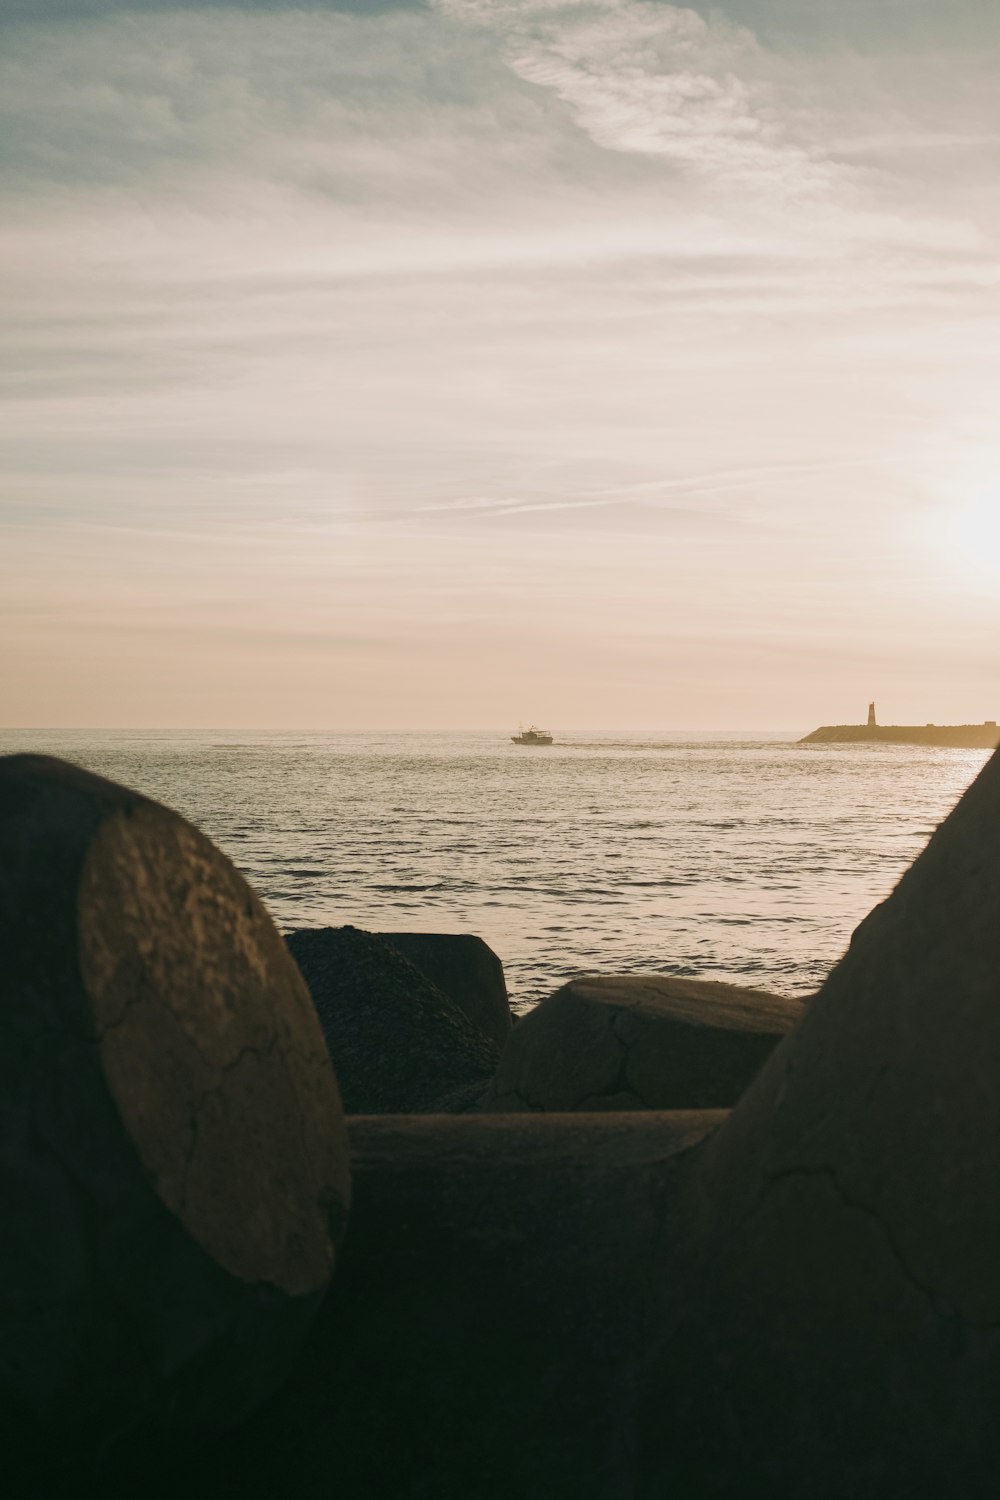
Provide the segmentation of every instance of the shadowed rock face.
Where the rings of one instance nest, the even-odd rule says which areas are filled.
[[[391,945],[376,935],[350,927],[295,931],[287,936],[288,946],[310,989],[337,1074],[347,1114],[451,1112],[473,1107],[481,1098],[499,1060],[498,1046],[469,1021],[462,1009]]]
[[[700,1475],[700,1494],[733,1495],[754,1484],[780,1494],[887,1496],[994,1494],[1000,1465],[1000,880],[1000,758],[994,757],[890,897],[865,920],[795,1033],[784,1042],[697,1164],[667,1273],[662,1358],[653,1383],[645,1445],[652,1462],[648,1493],[666,1493]],[[682,1439],[658,1437],[664,1404],[674,1413]]]
[[[539,1110],[544,1111],[728,1108],[734,1104],[785,1034],[801,1019],[803,1004],[764,992],[725,984],[659,976],[586,977],[569,982],[522,1019],[507,1043],[483,1108],[493,1111]]]
[[[511,1032],[512,1022],[502,963],[499,958],[480,937],[466,934],[404,933],[391,932],[376,934],[405,956],[421,973],[458,1005],[473,1024],[502,1049]]]
[[[524,1495],[571,1500],[767,1499],[886,1500],[992,1497],[1000,1463],[1000,977],[1000,759],[991,763],[894,894],[858,930],[849,952],[716,1134],[659,1162],[612,1148],[630,1123],[656,1130],[670,1115],[484,1116],[454,1120],[356,1122],[359,1175],[356,1260],[333,1294],[298,1397],[299,1437],[317,1473],[374,1452],[374,1492],[417,1500]],[[577,1122],[585,1123],[571,1152],[544,1148]],[[390,1332],[374,1333],[364,1309],[377,1307]],[[287,1407],[274,1406],[275,1434],[293,1419]]]
[[[624,1500],[634,1494],[636,1426],[664,1222],[678,1161],[725,1117],[708,1112],[667,1114],[349,1118],[356,1197],[344,1255],[305,1357],[288,1386],[238,1438],[200,1465],[198,1500],[230,1493],[267,1500],[284,1493],[322,1495],[335,1492],[359,1500]]]
[[[1000,759],[995,757],[894,893],[858,930],[847,955],[727,1117],[710,1111],[353,1118],[357,1202],[337,1278],[289,1384],[233,1436],[165,1474],[170,1497],[342,1493],[355,1500],[895,1500],[994,1496],[1000,1461]],[[116,841],[109,860],[95,835],[123,792],[83,791],[70,780],[33,804],[28,822],[0,776],[8,956],[0,1054],[4,1189],[19,1236],[3,1283],[7,1415],[44,1368],[33,1351],[88,1349],[89,1369],[131,1401],[155,1347],[157,1378],[201,1412],[213,1388],[232,1402],[258,1390],[262,1301],[244,1318],[246,1285],[215,1261],[233,1241],[223,1234],[209,1257],[179,1223],[189,1198],[172,1154],[153,1159],[133,1145],[154,1119],[128,1100],[128,1069],[105,1055],[105,1039],[142,1012],[184,954],[152,961],[147,940],[163,887]],[[347,930],[298,935],[351,1027],[358,1068],[386,1067],[393,1090],[479,1088],[487,1057],[454,1049],[454,1016],[434,990],[413,1006],[415,970],[375,938]],[[189,1297],[162,1296],[179,1232],[199,1268],[214,1343],[189,1349],[204,1322],[185,1313]],[[747,1029],[749,991],[673,994],[671,1024],[688,1026],[714,1004],[726,1037]],[[84,1275],[105,1287],[81,1324],[39,1317],[37,1288],[79,1286]],[[201,875],[176,907],[191,944],[204,944],[214,880]],[[51,835],[70,816],[62,796],[84,795],[76,844]],[[77,929],[108,889],[122,920],[95,919],[84,944]],[[123,1305],[151,1319],[133,1348],[122,1338]],[[643,1020],[647,1003],[626,1005],[610,980],[605,1011]],[[224,985],[225,966],[211,945],[197,968]],[[90,1383],[68,1362],[76,1400],[93,1413]],[[90,849],[101,863],[93,891],[83,876]],[[266,954],[241,975],[272,974]],[[176,1020],[188,1011],[172,994],[165,1004]],[[153,864],[174,868],[161,840]],[[582,998],[597,1015],[601,990]],[[420,1053],[421,1025],[434,1040]]]
[[[20,755],[0,762],[0,917],[4,959],[0,982],[0,1435],[13,1444],[34,1434],[41,1463],[52,1431],[66,1449],[100,1446],[107,1456],[153,1429],[222,1425],[246,1414],[280,1383],[305,1335],[329,1279],[347,1211],[349,1175],[339,1096],[308,993],[261,903],[225,858],[195,829],[164,807],[58,761]]]

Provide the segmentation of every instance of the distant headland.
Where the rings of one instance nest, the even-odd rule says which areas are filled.
[[[1000,732],[996,720],[987,720],[980,724],[952,725],[939,725],[930,723],[920,726],[879,725],[876,720],[875,705],[870,703],[866,724],[821,726],[801,739],[798,743],[861,743],[874,742],[948,747],[993,749],[1000,745]]]

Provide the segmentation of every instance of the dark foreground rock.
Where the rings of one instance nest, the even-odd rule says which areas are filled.
[[[289,1385],[237,1440],[203,1458],[201,1500],[232,1492],[248,1500],[283,1494],[339,1495],[345,1500],[626,1500],[637,1469],[636,1422],[649,1342],[649,1316],[668,1200],[677,1164],[725,1116],[648,1114],[557,1117],[496,1116],[350,1118],[355,1200],[342,1262],[306,1355]]]
[[[783,1037],[798,1023],[805,1009],[801,1002],[727,984],[661,976],[594,977],[572,980],[522,1019],[507,1043],[483,1107],[492,1111],[545,1111],[727,1108],[734,1104]]]
[[[270,1406],[252,1454],[258,1470],[298,1453],[308,1483],[339,1463],[344,1493],[407,1500],[709,1500],[932,1500],[994,1496],[1000,1461],[1000,953],[1000,759],[993,760],[895,892],[859,929],[845,958],[716,1133],[646,1152],[669,1115],[483,1116],[451,1120],[354,1122],[359,1180],[356,1236],[296,1383]]]
[[[400,952],[438,988],[459,1006],[471,1022],[502,1049],[511,1033],[512,1020],[502,963],[496,953],[479,937],[467,934],[452,934],[385,932],[377,935]]]
[[[17,1462],[27,1456],[44,1494],[56,1494],[53,1455],[74,1470],[76,1492],[123,1469],[137,1451],[147,1467],[157,1443],[240,1420],[276,1388],[297,1356],[329,1280],[349,1198],[347,1152],[339,1096],[308,993],[262,905],[226,859],[181,817],[129,791],[46,757],[17,756],[0,762],[0,1440],[10,1494],[29,1493]]]
[[[647,1457],[646,1492],[729,1496],[976,1497],[995,1494],[1000,1466],[1000,853],[1000,758],[994,757],[893,893],[859,928],[845,957],[701,1158],[688,1188],[687,1217],[677,1223],[663,1268],[662,1354],[650,1373],[642,1448]]]
[[[499,1059],[499,1047],[468,1019],[461,1007],[431,981],[393,946],[379,936],[349,927],[297,931],[288,935],[287,944],[310,989],[334,1064],[347,1114],[452,1112],[474,1107],[482,1097]]]
[[[337,1278],[289,1383],[235,1433],[209,1441],[192,1464],[169,1455],[157,1470],[166,1494],[189,1500],[335,1494],[347,1500],[879,1500],[977,1500],[995,1495],[1000,1461],[1000,921],[1000,757],[989,765],[892,896],[857,931],[849,952],[727,1118],[715,1112],[374,1118],[349,1120],[356,1168],[356,1207]],[[35,1129],[23,1111],[6,1155],[20,1161]],[[22,1213],[55,1267],[64,1241]],[[80,918],[65,913],[45,928],[46,943]],[[141,944],[120,971],[145,973]],[[33,966],[49,986],[48,952],[35,952]],[[115,1354],[131,1372],[138,1356],[118,1343]],[[76,1161],[64,1130],[57,1160]],[[22,1252],[18,1275],[30,1289],[31,1270]],[[24,1044],[15,1028],[3,1062]],[[163,1252],[157,1225],[143,1242]],[[60,1116],[49,1095],[41,1118]],[[216,1359],[220,1380],[233,1366]]]

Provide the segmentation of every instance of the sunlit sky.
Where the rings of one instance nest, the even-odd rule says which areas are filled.
[[[862,719],[873,696],[885,723],[1000,718],[1000,4],[990,0],[742,0],[683,7],[647,0],[432,0],[428,3],[166,3],[162,0],[0,0],[0,293],[3,299],[0,716],[6,725],[484,728],[537,720],[555,728],[790,728]]]

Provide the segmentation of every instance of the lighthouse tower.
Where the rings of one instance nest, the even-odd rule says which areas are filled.
[[[867,727],[872,728],[876,727],[876,723],[875,706],[874,702],[870,702],[868,709]]]

